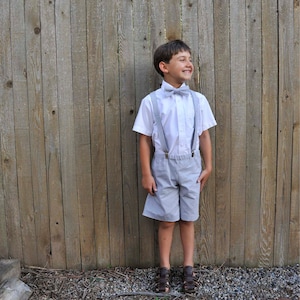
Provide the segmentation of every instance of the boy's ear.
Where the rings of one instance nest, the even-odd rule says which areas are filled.
[[[169,73],[168,72],[167,64],[165,62],[161,61],[159,64],[159,67],[161,71],[165,74],[165,73]]]

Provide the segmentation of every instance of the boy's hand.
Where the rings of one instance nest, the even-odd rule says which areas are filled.
[[[200,191],[202,191],[212,171],[212,147],[211,142],[210,135],[208,130],[204,130],[206,131],[203,131],[199,138],[200,148],[204,162],[205,167],[199,177],[197,182],[200,183]]]
[[[197,181],[199,184],[200,182],[200,191],[202,191],[211,173],[212,172],[207,169],[204,169],[201,173]]]
[[[148,175],[146,176],[142,176],[142,185],[145,190],[150,194],[153,196],[154,194],[157,190],[156,184],[154,179],[152,175]]]

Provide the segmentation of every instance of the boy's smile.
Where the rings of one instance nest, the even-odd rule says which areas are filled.
[[[170,63],[161,62],[159,66],[160,66],[160,68],[164,74],[164,80],[170,84],[177,88],[181,86],[182,84],[188,80],[190,80],[193,73],[194,67],[191,60],[191,54],[187,51],[181,51],[183,52],[179,52],[175,55],[173,55],[169,62]]]

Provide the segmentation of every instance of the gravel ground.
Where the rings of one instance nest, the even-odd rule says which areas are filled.
[[[155,280],[157,269],[153,268],[146,269],[124,268],[117,268],[87,271],[83,272],[70,270],[53,270],[31,267],[23,268],[21,279],[24,282],[32,289],[33,293],[31,299],[47,300],[54,299],[151,299],[157,300],[162,299],[256,299],[274,299],[281,300],[285,299],[300,300],[300,265],[291,266],[274,268],[242,268],[195,266],[195,272],[198,285],[195,294],[191,295],[186,295],[182,293],[182,268],[174,268],[172,271],[171,290],[170,294],[161,295],[154,292],[155,286]]]

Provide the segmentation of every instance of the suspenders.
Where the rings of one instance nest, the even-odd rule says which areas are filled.
[[[153,107],[155,120],[157,124],[158,128],[158,133],[161,145],[164,152],[166,158],[169,158],[169,149],[167,144],[167,140],[162,125],[158,107],[156,93],[155,95],[155,91],[150,93],[151,100]],[[191,155],[193,158],[197,143],[198,136],[197,131],[199,119],[198,110],[199,101],[198,100],[195,92],[191,90],[190,92],[192,96],[194,109],[194,129],[191,148]]]

